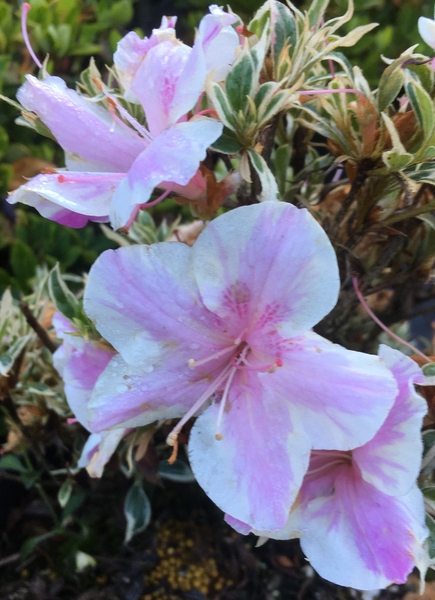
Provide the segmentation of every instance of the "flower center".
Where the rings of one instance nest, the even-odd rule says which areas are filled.
[[[256,364],[249,361],[248,357],[253,351],[246,341],[241,341],[240,337],[233,342],[238,346],[234,352],[234,346],[228,346],[214,353],[207,357],[197,360],[193,359],[189,359],[188,364],[189,368],[194,369],[226,355],[226,359],[222,369],[215,379],[169,434],[166,442],[174,448],[173,452],[168,462],[171,464],[176,460],[178,449],[178,436],[183,426],[213,395],[222,390],[222,395],[219,404],[219,409],[216,424],[215,437],[219,442],[224,437],[221,431],[223,418],[231,385],[235,376],[238,371],[253,371],[269,373],[273,373],[277,367],[281,367],[283,363],[280,357],[276,357],[274,361],[266,364]]]
[[[351,451],[336,451],[320,450],[322,451],[313,450],[311,454],[311,468],[307,471],[307,475],[316,475],[320,473],[325,472],[336,466],[344,464],[352,465],[352,455]],[[320,464],[316,467],[316,462]]]

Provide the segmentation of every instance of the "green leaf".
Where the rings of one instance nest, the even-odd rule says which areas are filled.
[[[40,542],[41,542],[60,533],[56,530],[54,530],[27,540],[22,544],[20,551],[22,558],[26,558]]]
[[[429,530],[429,536],[426,541],[426,545],[428,550],[429,556],[431,559],[435,558],[435,521],[433,517],[426,513],[426,525]]]
[[[87,494],[84,492],[80,492],[73,495],[68,499],[67,503],[62,512],[62,519],[64,519],[71,514],[80,507],[87,498]]]
[[[173,481],[187,483],[195,481],[195,477],[192,471],[188,465],[184,462],[177,459],[173,464],[169,464],[167,460],[160,461],[159,468],[159,475],[163,478]]]
[[[259,177],[262,189],[259,197],[259,201],[271,201],[278,200],[279,194],[277,183],[274,176],[262,156],[253,150],[248,150],[249,159]]]
[[[427,486],[420,489],[424,497],[428,499],[428,500],[435,501],[435,486]]]
[[[229,100],[220,86],[216,83],[212,82],[207,88],[207,93],[214,106],[214,107],[217,112],[220,119],[226,127],[233,131],[236,131],[236,126],[234,113],[230,105]]]
[[[151,519],[151,505],[145,492],[139,482],[135,482],[130,488],[126,496],[124,504],[124,514],[126,518],[127,524],[124,543],[128,543],[134,535],[146,529]]]
[[[425,456],[435,445],[435,430],[428,430],[424,432],[423,433],[422,437],[423,441],[423,456]]]
[[[435,362],[434,362],[423,365],[422,368],[423,374],[427,377],[431,377],[435,376]],[[422,215],[419,217],[423,219],[422,220],[425,220]],[[424,215],[425,216],[430,216],[428,215]]]
[[[311,4],[308,10],[309,21],[310,27],[317,26],[321,21],[324,15],[325,11],[329,4],[329,0],[314,0]]]
[[[18,456],[11,454],[6,454],[0,458],[0,469],[15,471],[21,473],[28,473],[28,467],[24,465],[18,457]]]
[[[412,80],[405,85],[405,89],[420,126],[423,130],[425,141],[431,137],[434,127],[434,108],[433,103],[428,93],[423,88],[420,83]]]
[[[242,146],[232,131],[225,126],[222,135],[211,145],[211,149],[225,154],[237,154],[242,148]]]
[[[50,272],[48,283],[49,283],[49,293],[57,311],[63,315],[72,322],[79,308],[79,305],[78,301],[68,288],[62,278],[60,273],[59,264],[57,264]]]
[[[57,496],[58,501],[60,506],[63,508],[68,504],[73,488],[73,483],[71,479],[67,478],[62,485],[59,490]]]
[[[273,46],[273,52],[275,63],[275,65],[282,49],[287,43],[293,47],[296,45],[297,37],[297,32],[294,17],[289,8],[280,2],[273,2],[273,8],[276,13],[273,20],[274,24],[275,42]]]
[[[402,169],[406,167],[414,161],[414,155],[407,153],[399,153],[396,149],[392,149],[394,150],[387,151],[382,154],[382,159],[385,164],[390,170],[397,171]]]
[[[244,109],[247,103],[247,96],[251,96],[257,83],[256,78],[256,70],[254,66],[252,58],[249,52],[245,52],[236,62],[233,66],[226,79],[225,84],[225,88],[228,99],[234,111],[237,112]]]
[[[404,73],[402,68],[393,63],[385,69],[380,78],[377,98],[378,108],[379,112],[383,112],[396,98],[400,91],[404,83],[405,78]]]
[[[35,255],[31,248],[24,242],[20,240],[16,240],[12,247],[10,262],[12,269],[14,275],[23,289],[26,289],[28,281],[35,273],[37,265],[37,260]]]

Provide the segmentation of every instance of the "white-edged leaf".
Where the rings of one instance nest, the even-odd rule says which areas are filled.
[[[151,505],[147,496],[140,483],[135,482],[130,488],[126,496],[124,504],[124,513],[127,523],[124,543],[128,543],[133,537],[135,535],[146,529],[151,519]]]

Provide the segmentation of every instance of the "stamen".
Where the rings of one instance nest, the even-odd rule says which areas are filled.
[[[358,279],[356,274],[352,274],[352,280],[355,292],[361,304],[366,312],[378,325],[382,329],[392,338],[398,342],[404,345],[410,349],[416,354],[423,358],[428,364],[432,362],[429,358],[410,343],[406,341],[397,335],[386,326],[380,320],[373,312],[369,307],[366,302],[358,286]]]
[[[217,390],[229,374],[232,368],[231,366],[227,366],[216,379],[207,389],[178,423],[176,426],[169,434],[166,441],[168,445],[175,447],[179,433],[184,425],[201,407]]]
[[[170,186],[167,190],[160,195],[157,199],[151,202],[144,203],[139,206],[143,210],[152,207],[156,205],[162,201],[171,194],[173,190],[173,186]]]
[[[276,367],[281,367],[283,364],[282,359],[278,358],[272,363],[265,365],[253,365],[246,360],[246,358],[242,357],[238,360],[243,360],[243,362],[248,363],[244,365],[235,362],[235,357],[233,356],[230,361],[231,364],[234,368],[242,370],[257,371],[274,372],[276,369]]]
[[[234,367],[229,375],[227,380],[219,407],[219,410],[216,425],[216,430],[215,439],[219,441],[223,439],[223,435],[219,431],[221,424],[223,415],[225,408],[228,395],[231,384],[235,374],[237,371]]]
[[[41,69],[42,65],[32,48],[28,35],[27,28],[27,17],[28,13],[31,8],[31,4],[24,2],[22,6],[21,22],[21,26],[23,38],[27,49],[30,55],[38,67]]]
[[[188,366],[192,369],[207,363],[215,359],[220,357],[233,350],[233,348],[229,347],[230,348],[227,347],[213,354],[208,357],[198,360],[193,359],[193,358],[188,360]]]

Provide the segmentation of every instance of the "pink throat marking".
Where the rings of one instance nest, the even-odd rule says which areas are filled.
[[[27,28],[27,16],[32,6],[29,3],[25,2],[22,6],[21,22],[21,26],[23,38],[27,49],[30,55],[37,66],[41,69],[42,65],[32,48],[28,35]]]
[[[182,428],[189,419],[194,416],[205,403],[208,400],[223,387],[222,397],[219,403],[218,418],[217,416],[215,438],[220,441],[224,437],[221,431],[221,426],[230,389],[233,380],[238,370],[254,371],[258,372],[273,373],[277,367],[281,367],[283,364],[282,358],[277,357],[274,362],[264,365],[255,365],[250,363],[247,358],[251,350],[248,344],[244,341],[237,340],[237,349],[234,353],[234,347],[230,346],[220,350],[207,357],[197,360],[189,359],[188,363],[188,367],[192,369],[196,368],[229,354],[228,360],[221,371],[207,389],[189,410],[170,433],[167,438],[167,444],[174,447],[174,451],[168,462],[174,462],[178,446],[178,436]]]

